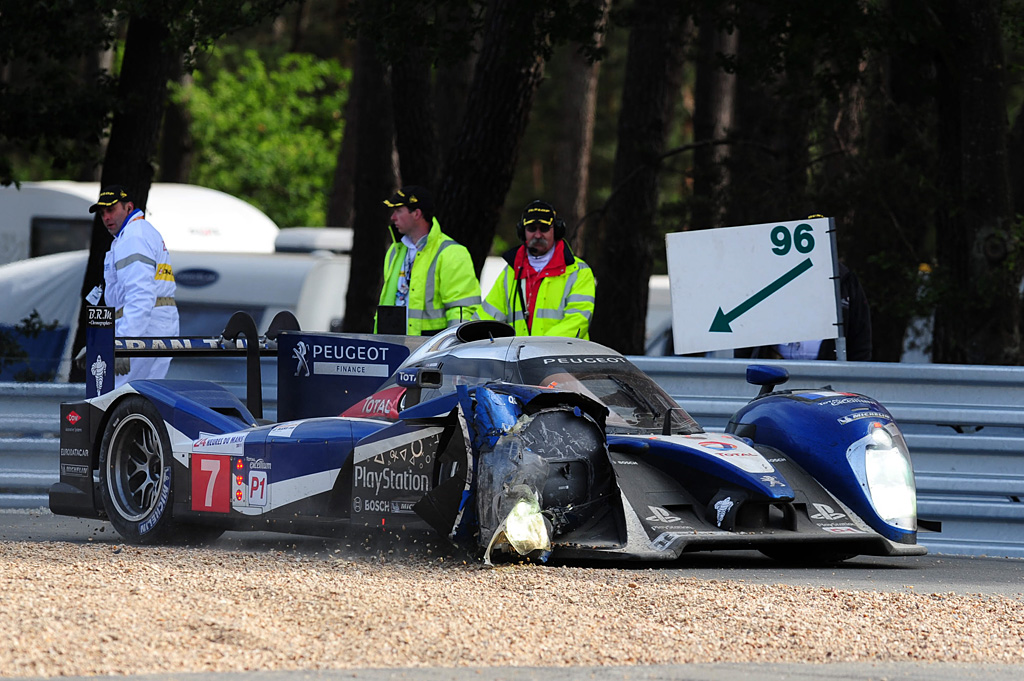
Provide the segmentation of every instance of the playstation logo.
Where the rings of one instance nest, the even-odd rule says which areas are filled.
[[[844,513],[838,512],[828,505],[819,503],[813,503],[813,505],[818,512],[809,516],[813,519],[824,520],[835,520],[846,517]]]
[[[682,518],[670,514],[667,510],[662,507],[647,506],[653,515],[645,518],[648,522],[669,523],[678,522]]]

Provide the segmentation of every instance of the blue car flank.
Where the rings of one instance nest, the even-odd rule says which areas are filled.
[[[785,452],[828,489],[845,500],[873,529],[892,541],[906,544],[916,542],[916,530],[892,526],[879,516],[869,495],[863,459],[851,461],[846,450],[850,443],[865,438],[877,422],[886,425],[896,423],[891,415],[879,402],[865,396],[827,391],[800,390],[774,393],[758,398],[739,409],[730,421],[729,431],[746,434],[756,431],[757,441]],[[815,418],[807,418],[810,412]]]

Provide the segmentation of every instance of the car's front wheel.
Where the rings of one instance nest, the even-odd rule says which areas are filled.
[[[108,518],[118,533],[129,543],[149,544],[169,540],[174,531],[171,515],[173,471],[170,441],[162,418],[150,401],[138,395],[132,395],[118,403],[114,408],[103,435],[99,463],[101,498]]]

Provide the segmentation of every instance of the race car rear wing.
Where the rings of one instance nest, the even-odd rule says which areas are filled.
[[[277,356],[277,336],[284,331],[299,331],[300,327],[294,315],[287,311],[278,312],[263,335],[258,334],[256,324],[250,315],[241,311],[234,313],[227,323],[221,335],[216,337],[114,337],[114,309],[109,307],[89,306],[88,313],[87,346],[85,358],[93,358],[87,370],[94,380],[87,380],[87,398],[92,398],[110,391],[114,388],[113,373],[107,369],[114,366],[115,357],[166,357],[186,355],[215,356],[246,356],[246,406],[255,418],[263,418],[262,381],[260,356]]]
[[[260,335],[252,318],[246,312],[236,312],[228,321],[222,333],[214,337],[115,337],[113,308],[89,306],[86,353],[82,357],[88,375],[86,397],[92,398],[113,390],[115,357],[246,357],[246,406],[256,419],[264,418],[261,357],[274,357],[277,361],[277,420],[338,415],[373,392],[393,375],[414,349],[423,344],[425,338],[379,334],[346,334],[327,332],[302,332],[293,314],[286,311],[277,314],[264,334]]]

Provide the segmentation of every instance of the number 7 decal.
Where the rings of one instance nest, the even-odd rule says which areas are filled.
[[[210,455],[193,453],[191,463],[191,510],[198,511],[228,513],[230,506],[230,490],[229,457],[221,455]]]

